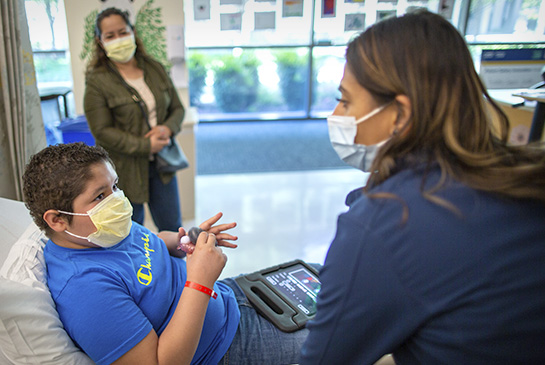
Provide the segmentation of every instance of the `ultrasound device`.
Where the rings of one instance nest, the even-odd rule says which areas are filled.
[[[317,270],[302,260],[294,260],[249,274],[241,276],[235,279],[257,311],[284,332],[292,332],[304,327],[307,322],[315,316],[317,295],[321,287]]]

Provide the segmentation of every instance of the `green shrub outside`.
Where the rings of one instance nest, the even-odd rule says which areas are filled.
[[[189,86],[190,105],[197,106],[200,104],[200,99],[202,95],[208,70],[208,65],[209,59],[202,53],[193,51],[189,53],[188,62]]]
[[[69,60],[67,56],[60,56],[44,54],[34,54],[33,59],[37,77],[39,83],[50,82],[67,82],[71,81],[71,69]]]
[[[256,102],[260,84],[258,74],[259,61],[252,52],[243,52],[239,58],[232,55],[225,55],[214,61],[211,66],[214,73],[214,94],[217,104],[222,111],[227,112],[241,112],[246,111]]]
[[[283,98],[288,107],[288,110],[296,110],[303,109],[306,95],[308,94],[306,84],[307,84],[308,72],[308,56],[302,56],[293,50],[287,50],[283,51],[277,51],[273,53],[276,61],[280,87]]]

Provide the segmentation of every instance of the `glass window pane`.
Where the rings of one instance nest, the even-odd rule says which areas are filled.
[[[70,60],[68,52],[60,51],[55,52],[34,52],[33,55],[35,69],[38,83],[38,87],[45,86],[50,86],[54,83],[54,86],[71,86],[72,82]]]
[[[221,49],[193,49],[188,52],[189,91],[191,104],[198,107],[200,120],[207,121],[232,119],[255,119],[300,118],[306,116],[308,88],[308,50],[304,48],[279,48],[249,49],[235,48],[231,50]]]
[[[51,1],[25,0],[25,7],[31,43],[33,50],[67,50],[68,46],[67,27],[63,0]]]
[[[290,48],[288,49],[274,49],[272,52],[276,66],[276,72],[279,82],[279,87],[283,102],[281,109],[285,116],[306,116],[309,92],[309,70],[310,64],[308,48]]]
[[[334,109],[337,103],[336,98],[341,97],[338,88],[343,75],[345,60],[345,46],[338,46],[334,47],[315,47],[313,50],[313,63],[315,70],[313,77],[313,89],[311,113],[312,117],[327,117]]]
[[[545,2],[541,0],[520,0],[516,1],[484,0],[472,0],[470,6],[470,11],[466,29],[466,39],[471,43],[510,43],[533,42],[541,42],[545,41]]]
[[[47,1],[33,0],[25,0],[25,9],[28,23],[30,40],[32,46],[34,63],[39,90],[61,87],[72,87],[72,77],[70,61],[70,55],[68,51],[68,44],[67,29],[64,6],[64,0]]]

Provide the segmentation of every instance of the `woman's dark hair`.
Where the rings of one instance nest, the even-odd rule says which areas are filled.
[[[97,15],[95,23],[95,37],[100,38],[102,34],[101,32],[100,25],[103,19],[108,17],[112,15],[118,15],[122,17],[126,24],[130,27],[133,32],[135,27],[131,24],[129,17],[129,13],[127,11],[123,11],[119,9],[114,7],[109,8],[105,9],[99,13]]]
[[[430,164],[438,163],[442,172],[442,179],[432,190],[424,193],[433,200],[433,192],[440,188],[448,178],[453,178],[479,190],[496,193],[509,197],[538,199],[545,202],[545,152],[541,145],[521,146],[509,146],[508,141],[509,122],[507,117],[497,104],[492,100],[475,69],[471,56],[464,39],[454,26],[441,16],[427,11],[419,11],[396,18],[390,18],[375,24],[349,43],[346,53],[347,66],[362,87],[368,90],[379,104],[394,100],[397,95],[406,95],[411,103],[410,120],[381,149],[371,169],[370,187],[381,183],[395,172],[400,161],[406,160],[408,156],[417,156]]]
[[[101,29],[101,24],[104,19],[111,16],[120,16],[131,29],[134,33],[135,27],[130,23],[129,14],[126,12],[114,7],[110,7],[103,10],[97,15],[95,23],[95,41],[93,55],[85,70],[87,75],[93,70],[101,66],[105,66],[109,61],[105,51],[101,45],[101,41],[100,39],[102,34]],[[140,56],[147,57],[143,44],[135,32],[135,40],[136,46],[135,56]]]

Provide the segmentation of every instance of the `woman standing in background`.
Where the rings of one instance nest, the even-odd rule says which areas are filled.
[[[176,232],[182,223],[177,180],[174,173],[159,173],[155,166],[154,155],[170,143],[170,139],[180,131],[184,113],[184,109],[172,81],[161,64],[147,55],[131,24],[127,13],[115,8],[107,8],[97,15],[95,27],[95,49],[93,57],[87,68],[84,101],[85,116],[97,144],[105,148],[114,162],[119,178],[119,185],[130,201],[134,209],[133,220],[141,224],[144,220],[144,203],[148,203],[153,220],[159,231],[168,230]]]

